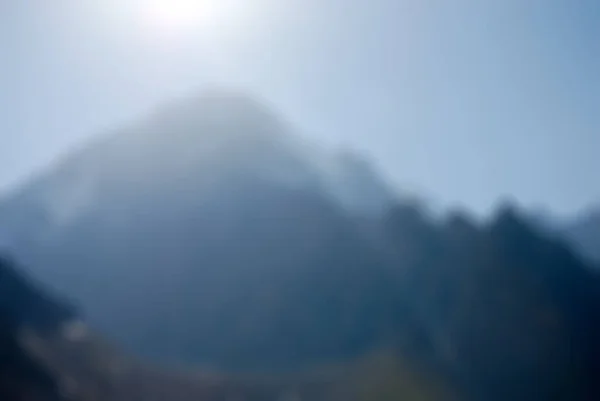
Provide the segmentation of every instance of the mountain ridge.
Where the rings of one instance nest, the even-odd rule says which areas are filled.
[[[434,220],[420,204],[394,195],[359,157],[343,155],[339,188],[311,157],[285,141],[287,128],[237,106],[218,99],[215,109],[198,109],[197,103],[166,113],[174,119],[148,120],[77,155],[40,180],[59,207],[70,213],[66,218],[48,218],[44,195],[26,190],[5,204],[0,220],[21,237],[14,250],[38,279],[83,304],[91,325],[142,358],[167,364],[207,365],[227,371],[291,371],[318,366],[330,361],[355,360],[381,349],[394,349],[467,390],[473,400],[500,401],[595,400],[600,390],[593,381],[600,359],[596,335],[600,335],[598,317],[600,286],[598,275],[563,241],[532,228],[527,217],[512,205],[503,205],[489,221],[477,222],[458,212]],[[162,139],[158,143],[144,144],[145,135]],[[186,141],[169,143],[174,135]],[[197,144],[210,136],[211,145]],[[207,157],[198,161],[199,148]]]

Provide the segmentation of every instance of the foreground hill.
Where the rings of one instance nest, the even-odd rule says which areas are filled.
[[[505,207],[489,223],[477,224],[459,213],[434,221],[416,205],[393,199],[388,191],[363,163],[345,160],[341,175],[314,152],[309,152],[271,110],[243,96],[211,93],[160,111],[151,118],[89,145],[3,203],[0,214],[13,249],[39,279],[82,304],[91,325],[139,357],[170,366],[202,366],[230,373],[286,372],[293,375],[331,365],[344,365],[342,376],[355,365],[365,381],[345,379],[339,393],[359,396],[364,385],[394,400],[398,391],[413,392],[402,384],[417,365],[427,372],[424,383],[450,382],[474,400],[598,400],[596,376],[600,366],[599,337],[600,284],[597,275],[562,242],[530,228],[515,208]],[[363,358],[389,349],[402,357],[385,359],[384,369],[374,368]]]
[[[143,364],[117,350],[82,325],[71,308],[50,298],[14,268],[13,263],[0,258],[0,399],[7,401],[117,401],[146,400],[169,401],[224,401],[233,399],[242,400],[271,401],[292,399],[297,400],[337,401],[346,400],[393,400],[407,397],[427,401],[458,399],[440,379],[404,364],[399,357],[391,353],[376,355],[351,364],[293,376],[257,376],[239,377],[207,372],[168,371]]]
[[[29,353],[20,340],[21,330],[28,329],[47,335],[59,331],[62,324],[72,319],[75,315],[71,308],[57,302],[41,292],[27,279],[19,274],[10,262],[4,259],[0,259],[0,399],[10,401],[47,401],[59,399],[59,384],[53,375]]]

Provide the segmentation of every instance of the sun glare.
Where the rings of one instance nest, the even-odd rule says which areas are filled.
[[[217,6],[220,0],[148,0],[146,7],[146,14],[147,22],[155,28],[173,32],[178,32],[198,28],[204,28],[208,25],[214,24],[217,14]]]

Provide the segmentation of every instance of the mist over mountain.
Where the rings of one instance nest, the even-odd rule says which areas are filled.
[[[563,240],[534,229],[515,207],[502,207],[488,223],[477,223],[461,212],[451,213],[440,220],[431,218],[419,204],[397,197],[367,162],[355,153],[318,151],[303,142],[276,113],[250,97],[236,93],[216,91],[160,109],[149,118],[102,137],[74,153],[0,204],[0,225],[12,250],[36,278],[82,305],[91,326],[142,358],[168,365],[207,366],[230,372],[261,372],[309,370],[332,363],[357,360],[373,352],[387,350],[453,383],[473,400],[596,400],[600,393],[595,379],[600,367],[599,334],[600,278]]]
[[[158,192],[162,195],[169,193],[172,198],[196,198],[204,195],[224,181],[249,176],[282,185],[287,188],[320,191],[322,196],[343,204],[354,212],[382,211],[394,200],[394,192],[366,161],[353,151],[330,152],[314,145],[293,134],[291,128],[266,106],[248,96],[227,90],[213,90],[194,98],[182,100],[157,110],[147,118],[115,132],[101,136],[71,154],[7,201],[27,201],[38,210],[40,217],[61,225],[67,224],[90,209],[102,206],[104,199],[116,196],[143,197]]]

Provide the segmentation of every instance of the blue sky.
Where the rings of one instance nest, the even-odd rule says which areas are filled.
[[[572,213],[600,200],[600,1],[586,0],[247,0],[239,18],[223,18],[218,26],[177,35],[154,32],[140,24],[138,0],[21,0],[0,2],[0,189],[5,191],[86,138],[110,130],[139,117],[157,105],[215,83],[244,88],[276,105],[298,132],[329,145],[349,146],[366,152],[398,187],[419,191],[444,204],[463,204],[477,211],[487,211],[501,197],[511,195],[527,205],[548,207],[559,213]]]

